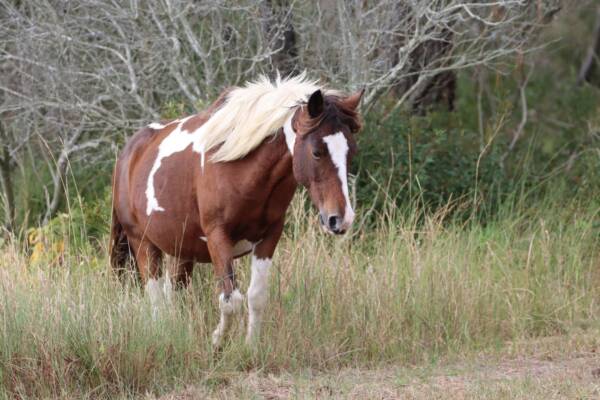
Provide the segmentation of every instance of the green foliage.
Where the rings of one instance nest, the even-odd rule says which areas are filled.
[[[178,99],[174,99],[169,101],[164,104],[161,110],[161,118],[166,120],[170,120],[180,118],[187,115],[203,110],[208,107],[212,103],[199,99],[194,106],[193,110],[186,106],[186,102]]]
[[[166,102],[162,108],[161,113],[161,118],[168,120],[179,118],[184,115],[185,115],[186,111],[186,105],[183,101],[172,100],[167,102]]]
[[[111,193],[108,186],[101,197],[94,201],[79,202],[77,206],[73,206],[67,213],[61,212],[46,224],[38,227],[30,228],[27,233],[27,241],[31,263],[39,266],[44,265],[59,265],[64,263],[65,256],[84,253],[89,254],[94,254],[104,250],[103,242],[109,230],[109,223],[111,216]]]
[[[470,195],[475,191],[485,194],[488,201],[495,201],[494,196],[501,191],[507,192],[513,189],[513,181],[505,172],[501,164],[501,159],[503,146],[495,143],[485,150],[479,147],[479,134],[471,130],[453,127],[442,128],[434,116],[424,117],[412,117],[398,113],[381,122],[379,115],[370,115],[359,139],[359,153],[355,167],[359,177],[357,192],[357,202],[369,203],[380,188],[394,199],[398,205],[406,204],[416,197],[427,207],[436,208],[445,205],[449,202]],[[381,196],[380,205],[386,199]]]
[[[557,46],[559,51],[532,58],[537,62],[532,65],[513,64],[506,74],[492,71],[466,71],[458,74],[457,107],[453,113],[437,109],[426,116],[415,116],[402,111],[386,116],[385,111],[389,106],[384,103],[366,117],[365,127],[359,138],[359,154],[352,171],[357,174],[357,204],[369,204],[372,198],[377,198],[379,210],[387,198],[393,198],[397,205],[408,204],[417,197],[424,206],[434,209],[445,206],[455,200],[467,197],[475,200],[469,207],[484,211],[482,218],[490,218],[500,204],[513,197],[516,191],[526,191],[540,198],[553,191],[574,194],[583,190],[591,194],[600,186],[600,175],[596,173],[600,160],[600,89],[589,85],[575,86],[576,68],[572,67],[573,47],[564,41]],[[529,72],[533,68],[525,90],[527,114],[525,120],[519,93],[519,84]],[[521,132],[514,148],[508,148],[519,128]],[[481,79],[474,79],[474,74],[482,74]],[[557,70],[562,74],[558,79]]]

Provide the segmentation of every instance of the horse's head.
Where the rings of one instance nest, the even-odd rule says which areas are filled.
[[[324,95],[318,90],[310,96],[307,103],[299,108],[290,122],[295,133],[295,141],[293,145],[293,169],[296,180],[307,188],[313,202],[319,210],[319,219],[322,226],[328,233],[341,234],[348,230],[354,219],[354,212],[349,198],[347,176],[351,160],[356,151],[356,141],[354,136],[361,128],[357,108],[362,96],[362,91],[348,97],[341,97],[333,95]]]

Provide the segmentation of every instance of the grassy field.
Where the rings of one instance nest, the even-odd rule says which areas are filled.
[[[600,343],[598,329],[584,332],[578,331],[560,336],[508,342],[502,350],[480,353],[471,352],[460,356],[455,355],[437,360],[436,364],[424,364],[404,366],[386,365],[371,369],[359,368],[345,368],[328,371],[302,370],[291,373],[270,374],[246,372],[230,375],[219,391],[203,385],[192,385],[159,397],[160,400],[225,399],[279,399],[300,398],[387,399],[429,400],[434,399],[544,400],[553,399],[596,399],[600,394],[600,357],[597,353]],[[147,399],[157,398],[148,394]]]
[[[294,373],[266,374],[250,372],[234,375],[218,392],[203,385],[191,385],[160,397],[161,400],[222,399],[278,399],[301,398],[391,399],[429,400],[434,399],[544,400],[553,399],[596,399],[600,394],[600,358],[597,353],[600,344],[598,330],[586,333],[576,332],[560,336],[511,342],[506,345],[503,351],[472,353],[462,357],[454,356],[440,359],[435,363],[410,366],[387,365],[372,369],[358,368],[345,368],[329,371],[302,370]],[[149,395],[148,399],[156,398]]]
[[[312,210],[306,212],[301,200],[294,203],[283,240],[277,250],[269,303],[261,342],[255,352],[245,347],[239,327],[219,354],[212,351],[209,336],[217,322],[216,289],[209,266],[198,265],[191,290],[177,294],[173,304],[164,307],[153,322],[150,305],[138,286],[120,283],[108,269],[105,250],[74,250],[66,239],[63,258],[51,266],[32,262],[16,241],[3,244],[0,267],[0,398],[51,398],[179,397],[267,397],[269,393],[255,388],[276,379],[291,390],[283,393],[293,397],[344,397],[359,381],[368,386],[381,379],[395,389],[373,397],[394,397],[420,387],[414,380],[416,368],[433,379],[447,361],[482,353],[507,352],[507,343],[551,337],[568,337],[574,332],[597,332],[600,307],[600,227],[597,202],[578,198],[512,201],[484,224],[473,218],[451,217],[450,207],[431,215],[415,206],[403,210],[391,207],[376,216],[363,209],[355,231],[340,240],[320,233]],[[488,386],[466,386],[466,396],[496,398],[505,388],[496,380]],[[236,264],[244,292],[249,279],[248,260]],[[320,392],[308,383],[325,381],[336,390]],[[508,389],[525,394],[532,383],[525,378],[521,385]],[[445,398],[443,388],[429,397]],[[369,226],[361,218],[370,215]]]

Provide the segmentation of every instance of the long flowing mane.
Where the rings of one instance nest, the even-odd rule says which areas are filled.
[[[211,158],[212,162],[219,162],[230,161],[242,158],[258,146],[268,137],[276,133],[285,123],[288,118],[295,112],[296,106],[306,101],[310,94],[321,88],[315,81],[308,80],[304,73],[297,76],[283,79],[279,77],[272,83],[265,75],[241,88],[235,88],[226,95],[226,100],[201,128],[203,132],[199,139],[200,145],[205,152],[218,148]]]

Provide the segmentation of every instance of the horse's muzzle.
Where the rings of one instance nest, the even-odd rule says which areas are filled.
[[[336,214],[329,215],[324,212],[319,212],[319,220],[321,225],[326,232],[338,235],[343,234],[347,231],[343,225],[343,217]]]

